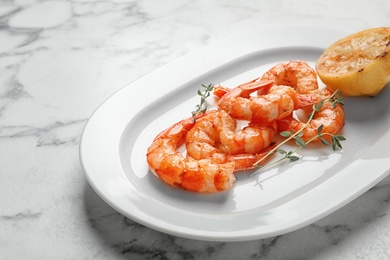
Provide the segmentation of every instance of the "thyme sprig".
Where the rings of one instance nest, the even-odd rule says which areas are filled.
[[[339,91],[335,91],[328,100],[330,102],[333,104],[333,108],[336,108],[337,104],[344,106],[344,103],[342,99],[342,92],[341,90]]]
[[[197,93],[201,98],[200,101],[200,103],[196,105],[196,110],[191,112],[192,113],[192,117],[194,122],[196,121],[196,115],[206,112],[207,108],[207,104],[206,100],[210,95],[214,87],[215,86],[211,83],[207,86],[203,84],[201,85],[203,88],[203,92],[200,88]]]
[[[283,161],[288,160],[291,162],[297,161],[301,158],[295,155],[299,150],[305,147],[310,143],[317,139],[320,139],[321,143],[328,146],[331,146],[334,151],[337,149],[342,149],[341,141],[345,141],[347,139],[341,135],[334,135],[329,133],[323,132],[323,125],[320,125],[317,129],[317,134],[309,140],[305,141],[302,139],[303,131],[309,124],[313,119],[315,115],[322,107],[325,102],[331,102],[334,108],[338,105],[344,105],[342,100],[341,91],[337,91],[332,94],[330,98],[326,100],[322,100],[319,102],[313,105],[313,110],[308,116],[308,120],[297,132],[291,131],[284,131],[280,133],[281,136],[287,138],[269,152],[261,159],[256,162],[254,166],[261,169],[268,168],[275,165],[280,163]],[[284,156],[279,159],[263,166],[259,166],[260,163],[275,152],[277,152]],[[291,151],[286,151],[280,148],[284,144],[293,139],[298,147]],[[329,136],[331,140],[331,144],[323,137]],[[258,174],[260,172],[256,172],[252,175]]]

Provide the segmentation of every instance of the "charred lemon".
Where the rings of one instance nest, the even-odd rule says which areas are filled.
[[[339,40],[326,49],[317,61],[316,66],[317,73],[324,84],[333,90],[341,90],[344,95],[353,96],[375,96],[390,82],[390,27],[382,27],[365,30],[348,36]]]

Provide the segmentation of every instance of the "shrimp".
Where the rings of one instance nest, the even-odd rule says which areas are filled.
[[[229,115],[236,119],[246,120],[261,123],[269,123],[275,120],[284,118],[293,112],[299,105],[298,95],[294,89],[288,86],[280,85],[273,85],[273,83],[269,81],[256,81],[255,84],[244,84],[237,87],[224,94],[222,93],[227,91],[223,88],[218,89],[220,95],[222,96],[218,102],[219,107],[229,113]],[[251,96],[251,93],[260,90],[266,94],[255,96]]]
[[[315,70],[309,66],[307,62],[298,60],[293,60],[286,63],[280,63],[274,66],[261,77],[261,81],[272,81],[276,85],[285,85],[293,87],[298,93],[302,94],[306,94],[314,90],[318,89],[318,85],[317,76]]]
[[[277,126],[275,121],[273,124],[267,125],[258,124],[251,122],[241,130],[236,131],[237,124],[236,121],[223,110],[214,110],[199,120],[195,125],[188,133],[186,137],[186,145],[188,155],[196,159],[206,158],[211,155],[218,152],[232,155],[241,154],[256,154],[268,147],[273,143],[273,138],[276,132]],[[244,168],[246,169],[250,166]]]
[[[259,90],[257,90],[259,95],[264,94],[266,94],[273,83],[272,81],[262,81],[261,78],[257,78],[250,81],[240,85],[239,88],[249,90],[245,93],[247,94],[252,92],[248,91],[252,88],[256,88]],[[232,89],[219,85],[215,85],[213,93],[216,97],[220,98],[229,92],[233,90]]]
[[[344,126],[345,122],[345,118],[344,111],[342,106],[338,104],[334,108],[332,103],[325,101],[322,106],[320,110],[316,112],[312,120],[306,125],[306,123],[299,120],[292,115],[278,121],[278,129],[281,131],[298,132],[301,128],[304,136],[300,137],[305,141],[312,139],[315,141],[319,139],[315,138],[318,133],[318,129],[322,124],[322,133],[326,133],[334,135],[338,133]]]
[[[231,189],[234,184],[236,179],[235,172],[246,170],[253,169],[256,162],[264,157],[275,145],[274,143],[257,154],[253,154],[245,153],[232,155],[215,150],[211,153],[205,153],[198,157],[185,156],[176,150],[184,143],[189,131],[193,129],[194,125],[204,121],[203,117],[216,112],[209,112],[197,117],[196,124],[192,118],[184,119],[166,129],[156,137],[148,149],[146,156],[149,167],[153,174],[169,185],[181,189],[201,193],[213,193]],[[187,149],[187,152],[191,149]]]
[[[303,108],[307,106],[310,106],[314,104],[318,103],[322,100],[325,100],[331,97],[333,93],[333,91],[328,88],[324,88],[322,89],[317,89],[312,91],[308,93],[302,94],[298,94],[299,103],[299,107]]]
[[[168,185],[193,192],[208,193],[217,192],[230,189],[233,185],[236,179],[234,174],[235,166],[235,162],[228,156],[221,153],[216,153],[209,157],[201,160],[196,160],[190,157],[184,157],[182,153],[177,152],[177,148],[184,143],[185,137],[188,131],[193,127],[195,123],[192,118],[188,118],[182,120],[163,131],[156,137],[148,149],[146,155],[150,170],[155,175]]]
[[[312,105],[330,97],[333,93],[333,91],[328,88],[324,88],[320,89],[316,89],[307,93],[297,93],[300,108]],[[220,98],[231,91],[231,89],[224,87],[220,85],[218,85],[214,87],[214,95]],[[262,95],[266,94],[269,89],[265,88],[259,91],[258,90],[258,94]]]

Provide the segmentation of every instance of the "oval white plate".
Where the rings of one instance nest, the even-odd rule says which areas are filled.
[[[389,174],[390,160],[390,150],[386,147],[390,142],[390,92],[389,88],[375,98],[349,98],[345,99],[346,125],[342,133],[347,139],[343,144],[344,150],[333,152],[329,147],[319,146],[302,152],[303,159],[291,164],[287,163],[251,178],[249,173],[240,173],[233,189],[225,193],[206,195],[196,194],[170,188],[155,177],[148,170],[145,153],[153,138],[166,127],[190,115],[199,101],[196,93],[201,84],[218,83],[231,87],[259,76],[277,62],[293,59],[308,60],[312,66],[325,48],[348,33],[326,28],[271,28],[244,34],[208,47],[177,60],[128,85],[112,96],[98,108],[88,122],[83,133],[80,148],[80,157],[87,179],[96,192],[112,207],[126,216],[148,227],[174,235],[195,239],[219,241],[240,241],[269,237],[292,231],[309,224],[333,212],[366,191]]]

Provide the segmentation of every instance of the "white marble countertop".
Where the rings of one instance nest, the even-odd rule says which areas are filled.
[[[87,182],[79,161],[79,145],[81,132],[92,112],[107,98],[125,85],[171,61],[214,42],[239,33],[242,29],[292,25],[326,27],[340,27],[352,31],[390,25],[390,0],[356,1],[316,0],[312,1],[258,0],[245,1],[223,0],[216,1],[186,0],[159,1],[155,0],[103,0],[99,1],[79,0],[57,1],[27,0],[0,1],[0,197],[0,259],[255,259],[390,259],[390,181],[389,177],[343,208],[313,224],[284,235],[255,241],[222,243],[198,241],[176,237],[155,231],[138,224],[116,212],[95,193]]]

